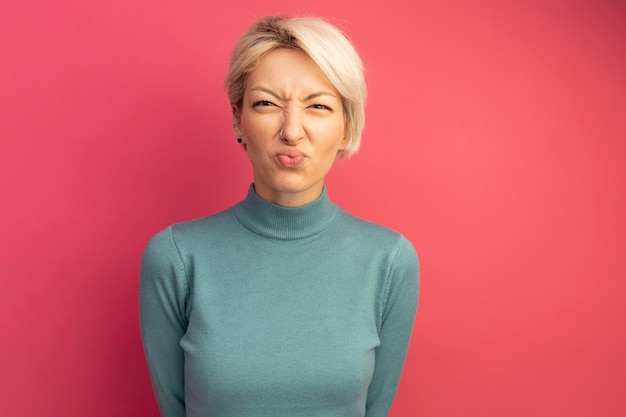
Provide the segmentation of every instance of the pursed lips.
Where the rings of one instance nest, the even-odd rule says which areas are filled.
[[[307,156],[306,154],[298,150],[284,150],[277,152],[275,158],[279,164],[285,167],[289,168],[293,168],[298,166],[303,163]]]

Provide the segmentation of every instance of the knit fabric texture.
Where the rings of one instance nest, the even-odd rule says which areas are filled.
[[[325,188],[321,196],[310,204],[294,208],[277,206],[258,198],[252,185],[246,199],[229,209],[211,216],[174,225],[155,235],[149,243],[142,258],[140,288],[140,311],[141,333],[152,384],[163,417],[380,417],[388,416],[404,363],[416,311],[419,288],[417,255],[411,243],[399,233],[352,216],[330,201]]]

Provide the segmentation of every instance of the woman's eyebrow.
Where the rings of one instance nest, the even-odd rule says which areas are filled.
[[[336,98],[336,94],[326,91],[321,91],[319,92],[313,93],[309,95],[304,98],[304,101],[308,101],[319,97],[322,96],[330,96],[334,98]]]
[[[267,88],[260,86],[255,86],[257,87],[253,87],[249,90],[254,91],[260,91],[269,94],[278,99],[283,100],[283,98],[279,95],[273,91]]]
[[[337,95],[329,91],[322,90],[322,91],[315,92],[308,95],[302,101],[308,101],[312,100],[321,96],[330,96],[336,99]],[[264,92],[280,100],[286,100],[275,92],[268,88],[260,86],[256,86],[249,89],[252,91],[259,91]]]

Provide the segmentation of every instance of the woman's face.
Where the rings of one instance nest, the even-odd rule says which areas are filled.
[[[336,159],[339,150],[344,149],[348,142],[345,134],[343,106],[341,96],[310,58],[302,52],[288,49],[279,49],[271,52],[262,59],[256,69],[248,74],[242,105],[233,107],[236,134],[243,139],[243,145],[253,166],[255,191],[262,199],[284,206],[293,207],[307,204],[321,195],[325,177]]]

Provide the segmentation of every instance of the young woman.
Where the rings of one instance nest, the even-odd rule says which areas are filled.
[[[350,42],[337,28],[318,18],[289,18],[273,16],[256,21],[242,36],[234,48],[226,84],[233,115],[235,137],[250,159],[255,177],[245,200],[221,213],[172,226],[157,234],[146,248],[142,262],[140,296],[142,338],[157,401],[163,417],[287,417],[308,416],[382,417],[388,415],[404,362],[416,310],[418,291],[418,260],[412,244],[400,234],[349,215],[329,200],[323,181],[336,159],[356,153],[363,130],[366,89],[361,62]]]

